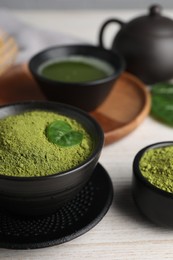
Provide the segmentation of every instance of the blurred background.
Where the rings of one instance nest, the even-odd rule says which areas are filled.
[[[155,3],[160,4],[164,6],[164,8],[173,8],[173,1],[171,0],[159,0],[155,1],[151,0],[47,0],[30,0],[26,1],[20,0],[0,0],[0,7],[5,7],[13,9],[56,9],[54,8],[61,9],[67,9],[65,10],[74,9],[113,9],[111,8],[120,9],[141,9],[145,8],[150,5]]]
[[[150,6],[156,4],[162,6],[162,15],[169,17],[173,19],[173,0],[0,0],[0,32],[3,31],[13,37],[17,44],[18,52],[15,61],[19,63],[28,61],[30,57],[39,51],[54,44],[87,43],[98,45],[99,43],[99,32],[102,24],[110,18],[115,18],[125,22],[127,22],[136,17],[143,15],[148,15]],[[120,27],[119,25],[114,23],[109,25],[104,34],[104,48],[111,48],[113,40]],[[9,45],[5,41],[4,56],[3,63],[6,64],[6,56],[7,51],[11,61],[11,57],[9,53]],[[5,38],[1,32],[0,39]],[[15,47],[14,52],[15,54],[16,49]]]

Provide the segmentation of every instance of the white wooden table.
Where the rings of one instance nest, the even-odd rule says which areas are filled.
[[[67,243],[57,246],[42,249],[32,250],[14,250],[0,249],[0,259],[21,260],[50,260],[58,259],[62,260],[101,259],[107,260],[120,259],[131,259],[135,260],[144,259],[173,259],[173,230],[169,230],[156,226],[145,219],[137,210],[133,202],[131,194],[132,163],[135,155],[142,147],[155,142],[173,140],[173,129],[159,123],[148,116],[138,128],[130,134],[117,142],[104,148],[101,155],[100,162],[108,172],[112,180],[115,194],[111,208],[101,222],[91,230],[83,235]],[[114,10],[108,11],[43,11],[31,11],[25,12],[15,10],[14,13],[23,20],[35,26],[42,28],[51,28],[59,32],[68,33],[96,44],[98,35],[98,30],[103,21],[112,17],[120,18],[126,21],[138,14],[144,13],[147,11],[133,11],[129,12],[119,11]],[[107,46],[111,38],[111,29],[115,34],[115,28],[110,28],[107,38]],[[168,16],[173,17],[173,10],[165,12]]]

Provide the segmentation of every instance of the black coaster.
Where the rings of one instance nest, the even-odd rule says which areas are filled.
[[[0,212],[0,247],[14,249],[33,249],[46,247],[61,244],[71,240],[85,233],[95,226],[104,216],[107,212],[112,202],[113,194],[113,190],[112,183],[109,176],[103,167],[99,163],[96,167],[90,180],[87,184],[71,202],[69,202],[61,208],[56,213],[46,216],[39,216],[30,218],[24,217],[13,216],[8,213]]]

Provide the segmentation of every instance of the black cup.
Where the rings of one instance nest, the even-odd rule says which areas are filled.
[[[40,110],[52,112],[61,114],[74,119],[80,123],[87,131],[90,135],[93,141],[93,153],[83,163],[74,168],[67,171],[46,176],[34,177],[17,177],[0,175],[0,204],[2,208],[15,214],[24,215],[39,215],[52,213],[67,202],[71,200],[82,188],[89,180],[98,161],[104,142],[104,135],[102,130],[98,123],[88,114],[77,108],[64,104],[54,102],[38,101],[33,101],[29,102],[17,103],[0,107],[0,118],[22,113],[27,111]]]
[[[91,111],[96,109],[106,98],[110,92],[115,82],[118,78],[124,69],[124,60],[118,52],[113,52],[109,50],[104,49],[98,46],[84,45],[69,45],[65,46],[57,46],[49,48],[35,55],[29,62],[29,69],[31,73],[37,82],[46,98],[51,101],[55,101],[69,104],[80,108],[86,111]],[[113,73],[105,78],[97,80],[78,83],[70,83],[54,80],[49,79],[39,73],[40,66],[46,62],[60,58],[64,58],[76,55],[78,55],[86,57],[90,57],[98,59],[110,65],[113,69]]]
[[[153,185],[149,182],[147,180],[142,174],[139,167],[139,163],[142,157],[147,150],[162,147],[173,145],[173,141],[169,141],[165,142],[162,142],[153,144],[148,146],[144,148],[138,152],[134,159],[133,166],[133,170],[132,187],[133,197],[136,204],[140,211],[149,219],[153,222],[161,226],[173,227],[173,194],[160,189]]]

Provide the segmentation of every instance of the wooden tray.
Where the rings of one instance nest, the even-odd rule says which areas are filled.
[[[146,86],[139,80],[134,76],[126,72],[122,74],[122,75],[116,83],[111,93],[104,103],[95,111],[90,114],[99,122],[103,129],[105,134],[105,145],[110,144],[118,140],[128,134],[138,126],[144,119],[148,114],[150,110],[151,101],[150,98],[150,94]],[[18,101],[31,100],[46,100],[36,83],[29,72],[26,64],[22,65],[17,65],[12,67],[1,76],[0,81],[0,105]]]

